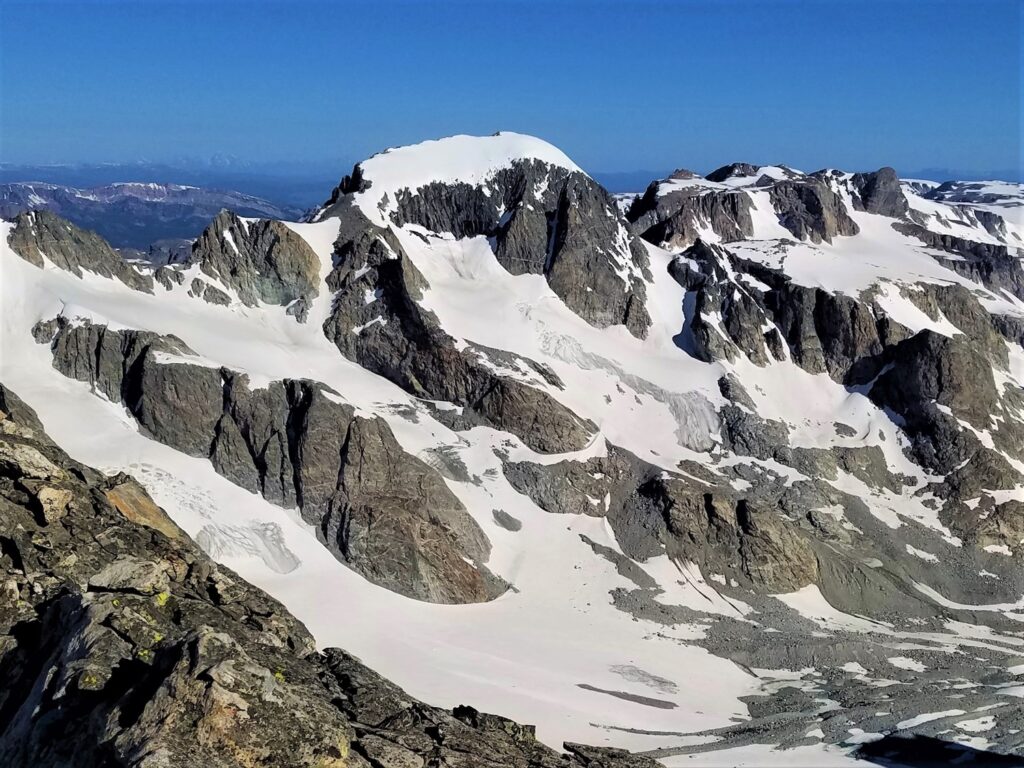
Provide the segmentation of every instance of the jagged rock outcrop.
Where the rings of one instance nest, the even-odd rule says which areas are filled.
[[[978,431],[992,427],[991,417],[998,411],[998,395],[989,362],[964,335],[948,337],[926,329],[894,346],[888,357],[889,363],[870,389],[869,396],[878,404],[899,415],[903,427],[914,440],[916,455],[924,465],[941,472],[951,472],[979,449],[980,445],[972,434],[961,429],[957,420],[964,420]]]
[[[983,493],[978,509],[971,509],[965,505],[957,509],[949,521],[952,528],[960,533],[968,542],[979,548],[996,547],[1011,553],[1020,553],[1024,548],[1024,502],[1012,499],[996,505],[991,496]]]
[[[521,358],[524,368],[536,372],[535,383],[495,372],[482,348],[466,347],[460,350],[433,315],[418,303],[427,284],[392,234],[371,224],[353,205],[339,210],[341,222],[334,269],[326,280],[335,293],[332,313],[323,330],[345,356],[392,381],[416,396],[453,403],[462,408],[460,428],[483,424],[514,433],[528,446],[540,452],[561,452],[583,448],[595,426],[578,417],[540,387],[561,386],[557,379],[536,362]]]
[[[520,462],[505,462],[504,472],[511,485],[548,512],[606,517],[625,556],[642,561],[665,552],[678,562],[696,562],[706,574],[730,574],[762,591],[790,591],[817,581],[817,558],[806,537],[778,511],[746,498],[737,498],[725,490],[670,476],[624,450],[609,445],[608,455],[580,462],[568,461],[552,466]]]
[[[773,183],[769,188],[770,199],[779,217],[779,223],[801,240],[808,239],[814,243],[829,242],[836,236],[853,236],[859,232],[859,227],[850,217],[841,198],[820,178],[810,176],[795,180],[784,180]]]
[[[93,232],[82,229],[47,211],[35,211],[17,214],[10,232],[8,242],[12,250],[27,261],[39,267],[43,266],[43,256],[56,266],[82,278],[83,270],[109,278],[115,278],[133,289],[148,292],[153,292],[153,278],[125,261],[105,240]]]
[[[345,766],[354,732],[319,680],[313,638],[276,602],[210,561],[144,494],[118,494],[125,483],[75,463],[41,434],[34,419],[23,420],[25,406],[4,390],[5,407],[17,406],[0,419],[0,517],[3,533],[0,564],[5,593],[0,603],[0,668],[6,681],[0,694],[0,763],[11,766],[182,765],[198,761],[205,765],[273,764],[296,766]]]
[[[1024,301],[1024,266],[1018,254],[1004,245],[977,242],[952,235],[935,232],[914,222],[896,222],[892,225],[897,231],[920,240],[928,247],[954,254],[951,258],[936,257],[944,266],[995,291],[1005,290]]]
[[[906,216],[909,210],[909,205],[895,170],[890,167],[884,167],[875,172],[854,174],[850,180],[857,194],[854,198],[854,205],[857,210],[898,218]]]
[[[364,768],[436,764],[464,768],[657,768],[655,761],[621,751],[567,744],[564,756],[535,741],[533,728],[465,706],[446,711],[420,703],[340,649],[317,653],[312,636],[280,604],[212,561],[137,487],[111,500],[131,480],[107,477],[72,460],[41,433],[37,417],[14,394],[0,386],[0,667],[5,683],[0,693],[0,762],[9,766],[206,766],[271,765],[283,768]]]
[[[320,261],[316,254],[302,238],[280,221],[261,219],[254,221],[244,221],[231,211],[221,211],[193,244],[189,264],[198,263],[202,272],[235,291],[242,303],[253,307],[259,302],[284,306],[301,321],[305,319],[311,302],[319,293],[319,279]]]
[[[627,217],[637,234],[650,242],[669,248],[687,248],[699,238],[702,231],[710,229],[724,242],[746,239],[754,234],[751,215],[752,201],[748,195],[739,190],[723,190],[709,189],[696,185],[675,186],[670,183],[656,181],[652,183],[641,197],[634,201],[627,212]]]
[[[741,352],[758,365],[786,358],[786,350],[795,363],[812,373],[825,372],[843,384],[870,380],[883,364],[880,356],[887,347],[909,336],[908,331],[869,303],[853,297],[795,283],[782,272],[737,257],[723,247],[698,241],[673,263],[670,270],[679,284],[696,294],[689,329],[693,342],[693,351],[701,360],[732,359]],[[694,270],[689,262],[697,262]]]
[[[790,592],[818,581],[818,560],[808,538],[776,510],[760,507],[754,502],[709,492],[682,481],[658,476],[638,487],[634,503],[659,514],[665,525],[664,541],[668,555],[678,561],[697,562],[706,574],[720,574],[767,592]]]
[[[737,163],[715,170],[702,181],[686,175],[653,182],[642,195],[633,201],[626,214],[635,232],[648,241],[673,249],[687,249],[709,230],[724,243],[752,238],[754,234],[752,192],[766,189],[780,223],[798,238],[820,243],[839,235],[852,236],[859,232],[835,186],[844,185],[851,191],[854,209],[903,219],[909,213],[909,204],[894,169],[886,167],[874,172],[846,176],[830,171],[803,174],[784,167],[763,168],[745,163]]]
[[[216,470],[231,481],[285,508],[298,507],[329,549],[344,563],[375,583],[417,599],[443,603],[484,601],[504,591],[505,585],[484,567],[491,548],[486,537],[434,468],[403,451],[384,421],[355,416],[354,409],[323,385],[305,380],[275,381],[260,389],[250,389],[245,375],[203,364],[180,340],[137,331],[118,331],[90,324],[72,325],[59,321],[39,329],[39,339],[52,342],[54,367],[69,377],[88,382],[114,402],[123,402],[145,432],[159,441],[193,456],[208,457]]]
[[[511,273],[544,275],[553,291],[578,315],[599,328],[623,323],[634,336],[644,337],[651,322],[646,310],[646,279],[650,278],[648,257],[642,243],[630,233],[610,194],[586,174],[536,159],[514,159],[478,183],[432,181],[415,189],[399,188],[389,220],[397,225],[417,224],[433,232],[450,233],[458,237],[488,236],[498,261]],[[345,202],[346,190],[373,191],[373,178],[365,179],[359,166],[343,181],[320,217],[338,215]]]

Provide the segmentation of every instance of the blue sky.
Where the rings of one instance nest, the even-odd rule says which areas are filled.
[[[533,133],[557,144],[585,168],[599,172],[684,167],[706,170],[730,161],[782,162],[809,170],[827,165],[861,170],[891,163],[904,172],[931,167],[979,172],[1020,167],[1021,35],[1020,4],[1014,0],[866,2],[815,1],[617,2],[206,2],[60,2],[0,0],[0,159],[9,162],[76,162],[158,160],[227,153],[252,161],[356,160],[387,146],[456,133],[489,133],[502,129]]]

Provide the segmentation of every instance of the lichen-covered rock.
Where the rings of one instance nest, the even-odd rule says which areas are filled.
[[[198,764],[213,766],[256,764],[294,766],[359,765],[343,761],[356,734],[319,681],[312,638],[277,602],[211,563],[141,490],[110,501],[104,477],[72,461],[18,415],[23,434],[0,433],[0,445],[9,452],[36,450],[61,471],[55,486],[68,498],[61,518],[43,522],[32,513],[31,467],[19,462],[0,466],[0,527],[5,532],[0,572],[17,600],[0,600],[0,672],[5,682],[0,693],[0,760],[4,765],[129,766]]]

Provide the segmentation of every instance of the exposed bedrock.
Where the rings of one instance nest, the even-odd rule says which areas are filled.
[[[674,249],[687,248],[709,231],[725,243],[754,237],[752,191],[766,190],[779,222],[797,238],[819,243],[840,236],[853,236],[860,231],[834,187],[842,184],[849,190],[854,209],[901,219],[909,213],[909,204],[894,169],[886,167],[875,171],[844,176],[828,171],[803,174],[783,168],[781,178],[776,174],[762,174],[760,167],[738,162],[719,169],[705,177],[712,185],[693,180],[694,175],[684,173],[654,182],[630,206],[626,215],[636,233],[650,242]],[[735,177],[749,177],[750,182],[733,188],[720,185]]]
[[[753,223],[750,212],[753,203],[748,195],[738,190],[710,190],[696,186],[687,186],[664,192],[663,182],[656,181],[628,208],[627,217],[636,233],[650,242],[669,248],[687,248],[699,238],[702,231],[711,230],[725,243],[753,236]]]
[[[980,283],[995,291],[1005,290],[1024,301],[1024,266],[1016,250],[1003,245],[976,242],[951,235],[934,232],[918,224],[909,222],[894,222],[893,227],[902,233],[920,239],[927,247],[950,253],[950,257],[935,256],[942,265],[962,276]]]
[[[507,462],[503,470],[512,486],[550,513],[584,514],[606,518],[625,557],[641,563],[664,553],[678,564],[695,563],[706,578],[765,595],[790,592],[814,584],[836,608],[858,614],[932,616],[936,608],[922,599],[910,585],[910,579],[863,564],[867,553],[837,519],[819,510],[839,502],[854,507],[860,502],[837,493],[822,482],[803,482],[789,486],[779,481],[762,482],[746,494],[721,483],[722,478],[706,473],[698,479],[660,471],[625,451],[609,445],[608,455],[582,462],[566,461],[552,466]],[[621,572],[632,572],[622,556],[609,552]],[[895,555],[913,560],[894,547]]]
[[[410,597],[435,602],[475,602],[491,599],[506,587],[483,566],[489,555],[489,541],[434,468],[403,451],[384,420],[361,418],[330,389],[309,380],[278,380],[258,389],[250,389],[246,376],[199,362],[180,340],[137,331],[114,331],[103,326],[50,323],[54,366],[67,376],[89,383],[111,400],[124,403],[144,431],[161,442],[189,454],[209,458],[215,469],[233,482],[283,507],[298,507],[333,554],[369,580]]]
[[[54,265],[79,277],[83,277],[83,270],[109,278],[115,278],[131,288],[151,293],[153,289],[153,278],[125,261],[103,238],[91,231],[80,228],[48,211],[32,211],[19,214],[14,220],[8,239],[11,249],[22,258],[37,266],[42,266],[44,256]]]
[[[693,295],[686,339],[690,353],[704,360],[734,360],[740,353],[758,365],[788,358],[811,373],[824,373],[850,389],[863,392],[891,416],[909,437],[909,454],[923,467],[946,477],[929,487],[942,499],[967,501],[987,490],[1011,490],[1022,480],[1006,457],[1024,460],[1024,395],[1014,386],[997,387],[994,371],[1007,368],[1007,341],[1017,342],[1014,321],[988,313],[969,288],[956,284],[903,286],[900,293],[935,322],[951,328],[952,336],[926,329],[915,334],[890,318],[869,290],[857,298],[794,283],[780,272],[736,257],[722,246],[697,242],[670,265],[674,278]],[[814,475],[832,476],[839,460],[849,463],[851,457],[786,449],[785,425],[765,422],[748,408],[731,405],[720,410],[724,446],[739,453],[778,461]],[[898,490],[901,481],[884,470],[884,462],[862,452],[852,466],[874,486]]]
[[[785,180],[774,183],[769,188],[770,199],[779,217],[779,223],[801,240],[808,239],[814,243],[829,242],[836,236],[852,236],[859,233],[859,227],[850,217],[841,198],[821,179],[809,176],[798,180]]]
[[[852,188],[858,193],[853,199],[855,209],[896,218],[903,218],[909,212],[909,205],[895,170],[890,167],[884,167],[875,172],[854,174],[851,179]]]
[[[992,373],[991,365],[965,335],[947,336],[928,330],[924,330],[894,345],[886,371],[879,376],[870,392],[871,397],[881,405],[889,407],[911,422],[918,422],[919,413],[934,403],[950,410],[955,417],[965,420],[980,431],[991,427],[991,417],[998,409],[999,398]]]
[[[504,353],[527,376],[496,372],[489,351],[472,345],[461,348],[441,327],[436,317],[418,303],[427,284],[392,234],[374,226],[352,205],[337,212],[342,216],[341,234],[336,245],[335,267],[327,281],[335,293],[332,313],[323,330],[343,354],[419,397],[453,403],[463,409],[461,426],[486,425],[518,435],[528,447],[541,452],[564,452],[584,448],[596,427],[573,413],[543,389],[547,387],[562,388],[555,375],[534,361]]]
[[[514,161],[479,184],[432,182],[418,188],[399,190],[391,219],[397,225],[416,224],[434,232],[451,233],[457,237],[488,236],[498,261],[512,274],[543,274],[554,292],[579,316],[599,328],[623,323],[634,336],[645,337],[651,322],[646,309],[645,278],[650,280],[649,261],[643,244],[631,234],[609,193],[586,174],[532,159]],[[338,189],[372,191],[372,180],[362,182],[359,165]],[[335,195],[323,216],[343,215],[344,193]]]
[[[670,270],[677,281],[695,296],[690,326],[696,356],[706,360],[734,359],[740,351],[758,366],[786,358],[787,351],[792,360],[811,373],[827,373],[842,384],[869,380],[881,368],[880,356],[886,347],[906,337],[910,333],[868,302],[844,295],[794,283],[784,273],[737,257],[723,247],[698,241],[673,263]]]
[[[262,219],[250,221],[243,220],[231,211],[220,212],[193,245],[189,263],[199,264],[202,272],[235,291],[244,305],[253,306],[262,303],[287,306],[300,320],[304,320],[310,304],[319,293],[319,278],[320,260],[307,243],[280,221]]]
[[[657,768],[651,759],[617,750],[568,744],[564,756],[536,741],[534,728],[464,706],[444,710],[421,703],[341,649],[330,648],[318,654],[313,637],[282,605],[211,560],[130,477],[109,477],[72,460],[45,436],[33,411],[0,384],[0,675],[0,763],[6,766],[71,766],[87,768],[202,765],[217,768],[264,765],[285,768],[369,768],[436,765],[474,768]]]

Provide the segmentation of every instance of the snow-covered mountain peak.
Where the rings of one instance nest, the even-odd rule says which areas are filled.
[[[134,266],[92,234],[39,211],[0,226],[1,382],[23,394],[57,442],[105,470],[134,472],[198,545],[286,603],[324,646],[342,645],[416,693],[446,706],[464,701],[538,724],[539,741],[583,740],[657,752],[665,766],[723,764],[751,747],[784,762],[789,748],[841,758],[867,735],[914,729],[935,736],[975,727],[965,713],[991,709],[985,739],[1013,751],[1023,705],[1005,692],[1019,688],[1024,542],[1024,286],[1015,224],[985,203],[937,201],[887,168],[867,173],[733,170],[717,181],[677,172],[670,181],[705,185],[666,193],[656,181],[623,218],[605,189],[532,139],[508,134],[485,138],[457,137],[383,153],[358,166],[316,222],[293,224],[224,212],[208,225],[184,264]]]
[[[587,175],[565,153],[542,139],[520,133],[501,132],[488,136],[458,135],[385,150],[357,164],[350,175],[343,180],[326,205],[312,215],[315,221],[337,214],[334,204],[349,197],[371,220],[384,226],[392,222],[400,198],[415,196],[427,187],[467,185],[497,199],[505,197],[501,189],[494,189],[494,178],[503,172],[513,172],[517,168],[531,168],[532,192],[539,197],[549,189],[549,176]]]
[[[458,135],[385,150],[360,163],[364,178],[372,182],[376,190],[415,189],[430,182],[481,184],[501,169],[507,168],[517,161],[538,161],[574,172],[584,172],[564,152],[544,140],[528,135],[511,132],[501,132],[488,136]]]

